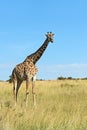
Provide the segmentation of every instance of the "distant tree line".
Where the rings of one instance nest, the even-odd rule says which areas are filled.
[[[87,76],[86,78],[78,78],[66,77],[61,76],[56,79],[58,80],[87,80]]]
[[[12,83],[13,79],[12,81],[12,75],[10,75],[8,80],[7,81],[7,82]]]
[[[56,79],[58,80],[87,80],[87,77],[83,78],[79,78],[67,77],[65,77],[61,76]],[[10,75],[8,80],[7,81],[7,82],[12,83],[12,75]],[[44,79],[35,79],[38,81],[44,81]]]

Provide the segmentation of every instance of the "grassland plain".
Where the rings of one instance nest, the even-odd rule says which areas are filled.
[[[25,107],[25,81],[22,85],[19,91],[18,99],[18,103],[16,107],[14,105],[12,89],[12,84],[10,84],[7,82],[0,82],[0,130],[87,130],[87,80],[59,80],[55,81],[37,81],[36,84],[36,92],[37,106],[35,107],[33,107],[32,97],[31,90],[31,85],[30,88],[30,92],[28,105],[29,106]]]

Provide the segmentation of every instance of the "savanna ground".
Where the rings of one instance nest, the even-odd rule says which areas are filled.
[[[16,107],[14,105],[12,89],[12,84],[10,84],[7,82],[0,82],[0,130],[87,130],[87,80],[58,80],[56,81],[36,81],[36,97],[37,103],[36,107],[33,107],[32,97],[31,90],[31,86],[30,89],[30,93],[29,98],[28,105],[29,106],[25,107],[25,84],[24,82],[19,90],[18,101],[18,103]]]

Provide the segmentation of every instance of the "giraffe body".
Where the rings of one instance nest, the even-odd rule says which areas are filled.
[[[27,77],[30,81],[35,75],[36,75],[38,70],[36,66],[30,61],[31,62],[24,62],[19,64],[14,68],[13,73],[14,71],[16,72],[12,74],[16,74],[16,78],[17,78],[23,81],[24,79],[25,81]]]
[[[32,81],[32,89],[33,99],[34,105],[36,104],[35,95],[35,85],[36,75],[38,71],[37,67],[35,65],[36,63],[40,58],[44,52],[47,47],[49,42],[53,42],[53,37],[54,33],[53,35],[50,31],[50,33],[47,33],[46,36],[47,37],[45,41],[39,49],[34,53],[28,56],[27,57],[24,61],[24,62],[21,63],[17,65],[16,66],[13,70],[12,74],[13,84],[13,91],[15,99],[15,105],[17,101],[17,96],[19,88],[20,88],[21,84],[25,79],[26,82],[26,106],[27,104],[28,96],[29,92],[28,87],[29,89],[29,83],[31,79]]]

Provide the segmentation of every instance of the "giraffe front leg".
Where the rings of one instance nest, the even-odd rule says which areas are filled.
[[[33,100],[33,105],[36,106],[36,101],[35,88],[35,83],[36,77],[37,76],[33,77],[32,84],[32,88]]]
[[[29,89],[29,79],[27,77],[26,84],[26,107],[28,103],[28,101]]]

